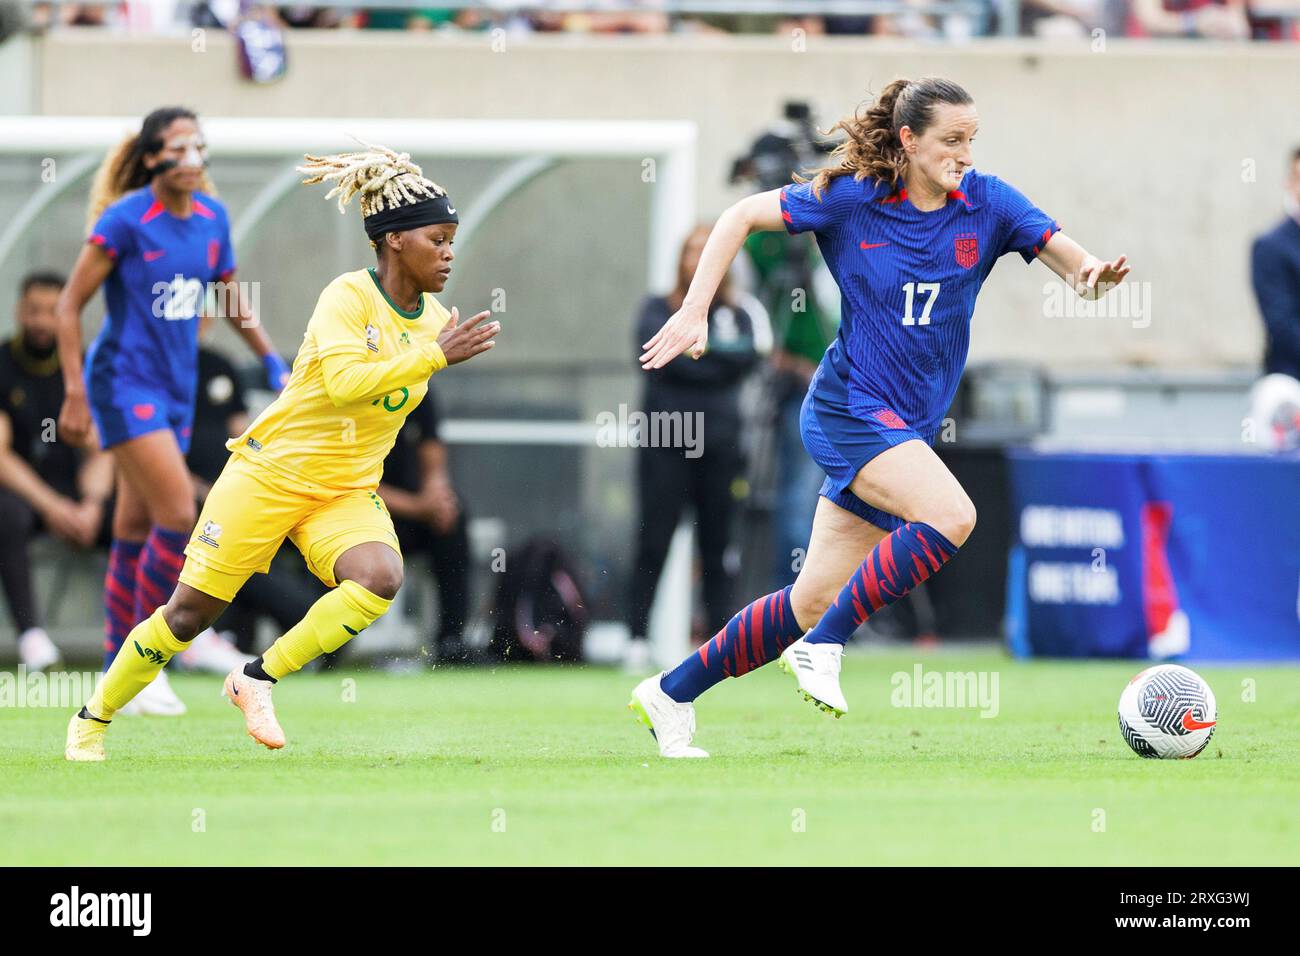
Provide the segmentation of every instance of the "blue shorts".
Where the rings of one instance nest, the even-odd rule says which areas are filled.
[[[867,504],[849,490],[853,480],[864,465],[886,450],[908,440],[930,441],[900,419],[894,411],[885,406],[863,409],[863,414],[856,414],[833,394],[817,387],[820,375],[814,379],[801,407],[800,428],[805,449],[827,475],[820,490],[820,495],[885,531],[894,531],[905,523],[904,519]]]
[[[107,449],[139,436],[168,428],[173,432],[182,454],[186,454],[190,446],[194,408],[193,402],[181,403],[160,391],[152,392],[134,388],[114,389],[110,395],[88,394],[89,405],[100,439],[101,447]]]

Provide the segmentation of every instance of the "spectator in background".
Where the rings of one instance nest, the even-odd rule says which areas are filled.
[[[341,8],[294,4],[277,8],[279,17],[287,26],[297,28],[320,28],[331,29],[340,27],[345,20]]]
[[[1300,0],[1246,0],[1248,21],[1250,25],[1251,39],[1262,40],[1296,41],[1300,39]]]
[[[40,30],[50,29],[56,26],[106,26],[109,21],[107,4],[88,4],[64,3],[57,5],[50,3],[37,3],[32,6],[30,13],[30,24],[33,29]]]
[[[1249,38],[1251,31],[1247,15],[1246,0],[1133,0],[1130,36],[1200,37],[1224,40]]]
[[[20,659],[29,669],[40,670],[59,660],[58,651],[43,628],[35,600],[28,548],[33,535],[46,530],[79,550],[107,542],[113,474],[111,457],[99,451],[86,452],[57,440],[55,426],[65,394],[55,339],[57,324],[55,305],[65,280],[58,274],[40,272],[27,275],[21,282],[17,308],[17,333],[0,344],[0,579],[18,636]]]
[[[955,9],[948,11],[921,13],[923,7],[944,7],[942,0],[906,0],[906,4],[917,9],[891,14],[881,14],[874,17],[871,33],[877,36],[895,36],[917,39],[959,41],[987,33],[992,13],[991,5],[987,0],[978,4],[979,10]]]
[[[424,401],[408,416],[384,465],[378,492],[391,514],[404,555],[424,554],[429,558],[439,592],[439,625],[428,656],[429,663],[464,663],[469,659],[463,638],[469,610],[469,546],[466,515],[453,486],[447,464],[447,451],[439,435],[440,419],[432,381]]]
[[[1251,249],[1251,268],[1252,284],[1266,330],[1264,365],[1265,378],[1257,384],[1252,394],[1252,418],[1256,424],[1256,440],[1278,450],[1300,445],[1300,408],[1295,397],[1300,391],[1300,146],[1291,153],[1284,196],[1286,214],[1276,226],[1256,239]]]
[[[683,425],[679,433],[684,438],[686,417],[702,424],[693,434],[698,447],[648,447],[647,439],[638,446],[639,538],[630,590],[628,622],[632,638],[624,664],[630,671],[642,671],[648,666],[647,626],[653,598],[672,537],[686,508],[693,508],[701,563],[707,631],[711,633],[725,626],[731,611],[732,576],[723,559],[731,539],[735,500],[733,485],[741,474],[739,391],[744,378],[758,364],[754,316],[733,295],[725,279],[708,312],[709,347],[698,361],[683,355],[646,377],[642,410],[652,423],[657,412],[680,416]],[[680,309],[712,226],[700,225],[688,236],[681,249],[676,287],[669,294],[645,298],[635,325],[637,354],[668,318]]]
[[[187,650],[178,655],[178,663],[185,668],[223,674],[252,659],[256,649],[256,625],[262,615],[271,618],[281,633],[295,625],[326,590],[315,577],[302,573],[296,564],[281,559],[287,544],[273,562],[268,574],[254,574],[214,625],[194,639]],[[194,482],[197,511],[201,510],[213,483],[231,456],[225,442],[242,434],[250,422],[247,395],[237,368],[220,352],[209,346],[205,340],[212,326],[211,317],[201,317],[194,416],[186,463]]]
[[[429,30],[454,22],[457,16],[457,10],[450,8],[426,7],[386,8],[378,7],[362,11],[362,27],[369,29],[392,30]]]
[[[756,273],[758,297],[769,313],[778,341],[770,359],[773,373],[772,396],[775,403],[775,490],[773,540],[772,590],[779,590],[792,583],[809,540],[819,491],[825,475],[805,451],[800,431],[800,412],[809,383],[835,333],[837,300],[824,303],[826,285],[834,292],[834,280],[817,281],[816,276],[826,271],[814,242],[808,236],[765,232],[751,234],[743,246]]]
[[[1110,32],[1122,33],[1122,22],[1107,24],[1106,19],[1108,4],[1103,0],[1022,0],[1020,8],[1020,31],[1022,35],[1046,38],[1078,38],[1088,36],[1093,29],[1100,27]]]
[[[1258,237],[1253,244],[1251,256],[1252,284],[1266,328],[1267,342],[1264,364],[1266,374],[1281,373],[1300,380],[1300,146],[1291,153],[1284,197],[1286,214],[1274,228]]]

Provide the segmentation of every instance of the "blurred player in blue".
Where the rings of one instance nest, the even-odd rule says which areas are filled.
[[[707,348],[707,309],[720,282],[749,233],[763,230],[812,231],[842,294],[842,324],[810,384],[800,415],[804,446],[828,476],[821,491],[806,559],[795,584],[745,606],[715,637],[671,671],[649,678],[636,687],[630,709],[652,731],[664,757],[707,757],[691,743],[695,728],[694,700],[710,686],[779,658],[805,698],[837,718],[848,711],[838,680],[844,644],[868,615],[898,599],[939,570],[963,544],[976,524],[973,503],[930,446],[955,393],[967,357],[970,322],[979,290],[998,259],[1008,252],[1042,262],[1086,298],[1102,295],[1129,272],[1124,255],[1110,262],[1094,257],[1060,231],[1058,223],[1005,181],[973,170],[972,144],[980,121],[970,94],[949,80],[930,78],[890,83],[870,107],[835,125],[845,138],[832,154],[834,164],[793,185],[749,197],[728,209],[714,227],[683,305],[648,342],[640,361],[646,370],[659,368],[686,350],[696,358]]]
[[[138,132],[109,152],[96,176],[90,201],[89,234],[58,304],[60,362],[64,373],[65,397],[58,423],[59,440],[82,446],[95,438],[113,454],[118,476],[110,560],[105,586],[107,668],[131,629],[169,599],[184,561],[183,551],[196,519],[193,488],[184,457],[190,442],[197,376],[198,316],[210,302],[263,361],[271,388],[278,391],[288,377],[289,367],[275,351],[235,278],[235,262],[227,214],[208,180],[206,146],[194,112],[172,106],[149,113]],[[106,319],[86,355],[83,375],[81,311],[102,284],[105,293]],[[181,713],[185,708],[170,689],[163,672],[137,704],[144,713]]]

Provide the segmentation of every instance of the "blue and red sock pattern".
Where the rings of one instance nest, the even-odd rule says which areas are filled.
[[[957,546],[928,524],[917,522],[905,524],[881,540],[843,588],[835,601],[804,638],[809,643],[837,643],[843,645],[870,614],[897,600],[931,576],[957,552]]]
[[[184,564],[184,549],[189,537],[187,533],[154,527],[146,540],[137,571],[135,597],[135,613],[137,622],[146,620],[159,607],[166,603],[175,589],[180,572]]]
[[[790,601],[791,585],[782,590],[758,599],[737,613],[721,631],[661,679],[661,687],[668,696],[678,702],[692,701],[705,691],[727,677],[738,677],[777,658],[784,649],[800,637],[803,632],[796,621]]]
[[[135,615],[135,596],[137,569],[144,542],[123,540],[114,538],[110,544],[108,569],[105,577],[104,596],[106,616],[104,649],[105,653],[104,670],[108,668],[131,630],[137,622]]]

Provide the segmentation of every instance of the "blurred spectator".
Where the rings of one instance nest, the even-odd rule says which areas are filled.
[[[873,28],[873,18],[869,16],[850,16],[840,15],[823,17],[824,30],[827,35],[852,36],[862,36],[871,33]]]
[[[746,239],[745,250],[757,276],[757,296],[769,312],[778,339],[770,361],[773,373],[770,393],[775,406],[775,488],[773,540],[772,590],[778,590],[793,582],[799,563],[796,559],[808,545],[818,493],[825,475],[804,449],[799,424],[800,413],[808,385],[836,330],[835,300],[824,304],[825,288],[835,289],[828,273],[822,283],[813,278],[825,270],[813,240],[807,235],[794,236],[776,232],[759,232]],[[796,299],[791,290],[802,290],[803,295]]]
[[[589,10],[565,11],[562,16],[563,30],[570,32],[599,33],[640,33],[655,34],[668,32],[670,25],[669,17],[658,7],[662,5],[655,0],[592,0]],[[539,3],[538,7],[544,7],[546,3]]]
[[[30,24],[33,29],[42,30],[58,26],[105,26],[108,22],[109,7],[103,4],[51,3],[38,2],[30,9]]]
[[[700,423],[692,433],[695,447],[651,447],[646,435],[637,450],[639,535],[630,592],[628,622],[632,638],[625,663],[629,670],[640,671],[648,664],[647,626],[653,598],[673,534],[688,507],[693,510],[701,563],[707,634],[721,630],[732,613],[732,576],[723,559],[732,538],[732,521],[735,510],[734,484],[741,474],[739,391],[744,378],[757,365],[754,312],[762,310],[755,304],[746,308],[725,279],[708,313],[709,348],[698,361],[682,354],[663,368],[646,374],[642,409],[658,436],[673,430],[657,428],[653,423],[670,414],[683,422],[676,434],[686,437],[686,419]],[[687,237],[680,252],[677,283],[669,294],[645,298],[635,325],[635,354],[681,306],[711,228],[702,224]]]
[[[289,6],[279,6],[278,11],[281,20],[286,26],[296,28],[337,28],[345,23],[344,11],[337,7],[323,7],[296,4]]]
[[[65,394],[56,346],[56,302],[65,280],[54,273],[31,273],[22,280],[17,306],[17,333],[0,344],[0,529],[0,580],[16,630],[21,660],[29,668],[42,669],[58,661],[59,653],[44,630],[36,604],[28,548],[32,536],[46,530],[76,548],[83,549],[108,540],[113,474],[111,457],[97,450],[83,451],[57,440],[55,426]]]
[[[987,33],[991,19],[991,2],[984,0],[979,5],[980,9],[975,12],[965,9],[939,13],[923,13],[920,8],[928,6],[943,6],[942,0],[905,0],[910,5],[918,9],[901,13],[876,15],[871,33],[878,36],[897,36],[917,39],[959,41]]]
[[[1283,200],[1286,214],[1276,226],[1256,239],[1251,250],[1252,283],[1266,329],[1265,374],[1253,387],[1250,398],[1250,419],[1254,442],[1267,450],[1281,452],[1300,448],[1300,146],[1291,153]]]
[[[284,554],[295,550],[287,543],[273,562],[269,574],[254,574],[211,630],[194,639],[190,649],[178,657],[182,666],[225,673],[256,651],[256,624],[262,616],[271,618],[281,633],[296,624],[325,590],[325,586],[301,569],[301,563]],[[192,476],[200,512],[209,490],[229,459],[226,441],[241,434],[250,422],[246,394],[236,367],[223,355],[203,342],[213,322],[208,316],[201,319],[198,376],[190,450],[185,458]]]
[[[29,20],[28,12],[19,0],[0,0],[0,44],[4,43],[10,37],[28,28],[36,25]]]
[[[1286,214],[1276,226],[1256,239],[1251,250],[1251,271],[1253,288],[1266,328],[1265,373],[1285,375],[1300,380],[1300,146],[1291,153],[1284,196]]]
[[[1087,36],[1093,29],[1107,26],[1103,23],[1106,5],[1102,0],[1021,0],[1020,32],[1024,35],[1046,38],[1075,38]]]
[[[1251,34],[1246,11],[1246,0],[1133,0],[1132,14],[1134,23],[1129,35],[1148,36],[1198,37],[1226,40],[1248,38]]]
[[[425,398],[407,418],[384,464],[379,494],[391,514],[403,553],[409,557],[420,553],[428,557],[438,587],[439,621],[437,633],[432,635],[429,663],[460,663],[469,660],[463,638],[469,610],[469,546],[466,514],[452,484],[447,464],[447,451],[439,436],[440,420],[433,384]]]
[[[362,27],[369,29],[394,30],[428,30],[453,22],[457,14],[456,9],[435,7],[418,8],[414,7],[400,8],[389,8],[377,7],[362,11]]]
[[[1252,39],[1300,41],[1300,0],[1246,0],[1248,21],[1250,25]]]

